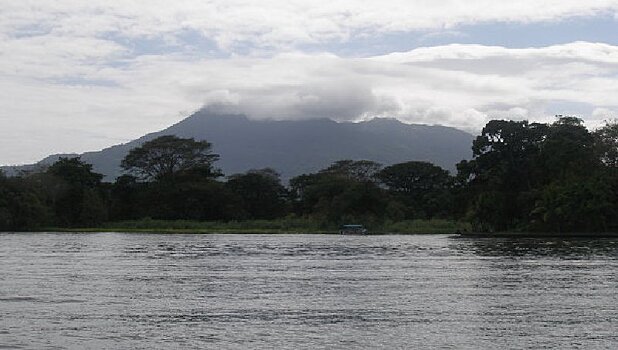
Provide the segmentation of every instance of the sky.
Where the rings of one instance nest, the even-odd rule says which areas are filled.
[[[509,1],[483,0],[311,0],[171,0],[7,0],[0,2],[0,165],[34,163],[49,154],[97,150],[133,139],[174,124],[202,107],[216,112],[241,113],[256,119],[300,119],[328,117],[340,121],[359,121],[379,117],[393,117],[407,123],[440,124],[478,133],[491,118],[551,122],[557,114],[580,116],[591,129],[618,116],[618,0],[527,0]]]

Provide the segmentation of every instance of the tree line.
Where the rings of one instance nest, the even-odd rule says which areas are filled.
[[[109,222],[147,218],[167,220],[231,221],[262,219],[268,220],[291,216],[308,218],[327,228],[346,223],[362,223],[369,226],[406,220],[439,218],[469,222],[475,231],[492,231],[601,232],[618,230],[618,124],[612,123],[590,132],[577,117],[560,117],[552,124],[494,120],[489,122],[472,144],[473,158],[458,163],[455,175],[429,162],[412,161],[386,166],[367,160],[340,160],[317,172],[293,177],[285,187],[277,172],[269,167],[226,176],[215,165],[220,156],[214,153],[209,142],[164,135],[131,150],[120,164],[125,173],[112,183],[102,182],[103,177],[78,158],[61,158],[43,171],[11,177],[0,174],[0,230],[28,230],[49,227],[93,227]]]

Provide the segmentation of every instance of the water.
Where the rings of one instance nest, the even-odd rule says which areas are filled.
[[[397,349],[431,348],[454,349],[618,349],[618,240],[563,240],[456,239],[445,236],[224,235],[174,235],[102,233],[98,234],[0,234],[0,349],[361,349],[372,348]]]

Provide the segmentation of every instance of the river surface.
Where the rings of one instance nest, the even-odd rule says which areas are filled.
[[[0,234],[0,349],[550,349],[618,349],[618,240],[461,239],[442,235],[404,236],[269,235],[186,235],[102,233],[88,234]]]

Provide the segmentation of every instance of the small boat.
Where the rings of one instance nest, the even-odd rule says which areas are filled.
[[[339,231],[339,233],[343,235],[346,234],[358,234],[363,235],[368,234],[368,232],[366,228],[365,229],[363,225],[353,224],[350,224],[346,225],[342,225]]]

